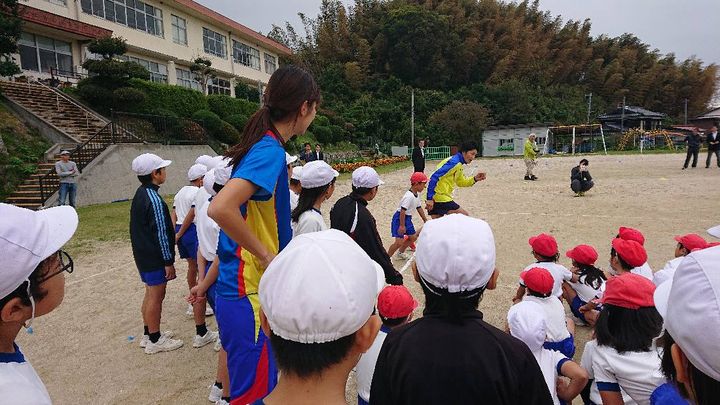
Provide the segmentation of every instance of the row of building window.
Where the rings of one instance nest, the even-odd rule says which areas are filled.
[[[119,24],[127,26],[134,29],[140,30],[159,37],[164,37],[163,20],[162,10],[145,3],[139,0],[81,0],[81,8],[85,13],[94,15]]]
[[[73,62],[71,44],[69,43],[38,35],[31,34],[23,32],[18,42],[18,46],[20,55],[21,69],[49,73],[53,69],[65,72],[71,72],[73,69]]]
[[[162,64],[131,56],[123,55],[118,57],[120,59],[126,61],[134,62],[139,64],[145,68],[150,74],[150,80],[154,82],[161,83],[168,83],[167,77],[168,78],[167,66]]]

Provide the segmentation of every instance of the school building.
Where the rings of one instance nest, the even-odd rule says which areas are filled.
[[[240,82],[263,87],[278,67],[278,57],[292,53],[290,49],[269,39],[249,28],[191,0],[22,0],[20,13],[24,23],[19,46],[19,54],[15,56],[25,76],[37,78],[59,77],[61,81],[77,79],[84,73],[81,64],[89,58],[96,57],[87,50],[87,45],[91,39],[111,35],[127,39],[128,51],[123,58],[139,63],[148,69],[152,81],[177,85],[201,90],[200,84],[194,80],[189,68],[196,57],[210,59],[218,74],[207,86],[208,93],[234,95],[234,86]]]

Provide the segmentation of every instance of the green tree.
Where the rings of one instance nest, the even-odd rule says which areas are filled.
[[[212,62],[206,58],[199,57],[194,60],[192,65],[190,66],[190,70],[193,74],[196,81],[199,82],[203,90],[203,94],[207,94],[207,89],[208,81],[216,77],[216,70],[212,68]]]
[[[442,109],[432,114],[430,118],[430,122],[438,127],[443,131],[444,139],[447,142],[458,142],[470,138],[479,139],[482,132],[492,121],[490,115],[490,111],[482,105],[474,102],[461,100],[457,100],[452,102]]]
[[[21,35],[22,21],[19,16],[19,5],[18,0],[0,0],[0,76],[11,76],[22,72],[20,68],[14,60],[11,55],[17,52],[17,42]]]

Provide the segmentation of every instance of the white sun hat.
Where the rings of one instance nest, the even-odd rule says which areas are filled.
[[[131,165],[132,171],[136,173],[136,175],[141,176],[150,174],[154,171],[168,166],[173,162],[169,160],[165,160],[154,154],[150,153],[146,153],[138,156],[134,159]]]
[[[211,168],[212,165],[213,167],[213,157],[208,155],[202,155],[198,157],[197,157],[194,163],[197,164],[201,164],[209,168]]]
[[[290,153],[285,152],[286,161],[286,165],[290,165],[298,160],[298,156],[294,156],[289,154]]]
[[[300,180],[302,187],[307,189],[320,187],[331,183],[331,181],[339,176],[339,172],[333,169],[330,165],[323,161],[319,160],[317,161],[312,161],[303,166],[301,179]]]
[[[292,172],[291,179],[299,181],[301,180],[303,170],[303,166],[296,166],[292,168]]]
[[[193,164],[188,171],[188,180],[191,181],[198,179],[206,174],[208,169],[205,165],[199,164]]]
[[[530,301],[521,301],[511,307],[507,315],[508,324],[511,335],[521,340],[529,347],[532,352],[537,352],[541,350],[546,339],[547,334],[546,329],[546,316],[542,307],[537,303]]]
[[[369,189],[385,184],[380,178],[376,170],[368,166],[362,166],[353,171],[352,176],[352,185],[359,188],[369,188]]]

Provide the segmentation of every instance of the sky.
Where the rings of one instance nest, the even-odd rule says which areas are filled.
[[[679,61],[695,55],[707,64],[712,63],[720,64],[720,26],[717,22],[717,18],[720,14],[720,0],[540,0],[540,9],[549,11],[554,15],[560,15],[565,19],[583,20],[588,17],[592,21],[592,36],[603,34],[613,37],[628,32],[633,33],[653,49],[657,48],[663,54],[674,52]],[[301,12],[314,18],[318,13],[321,0],[264,0],[260,1],[238,0],[196,0],[201,3],[255,30],[267,34],[274,24],[284,26],[285,21],[290,21],[299,31],[301,24],[297,14]],[[342,0],[347,6],[355,3],[351,0]]]

